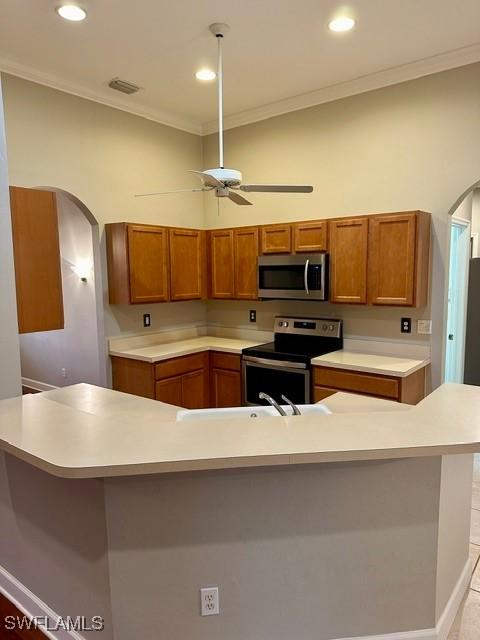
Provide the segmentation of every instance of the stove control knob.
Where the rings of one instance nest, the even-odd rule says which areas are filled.
[[[329,325],[329,331],[334,331],[334,325]]]
[[[326,324],[323,324],[322,328],[325,332],[326,331],[328,327],[327,326]]]
[[[284,322],[284,327],[288,327],[289,326],[289,322],[287,321]]]

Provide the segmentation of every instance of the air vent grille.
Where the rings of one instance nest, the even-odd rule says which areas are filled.
[[[129,82],[122,80],[118,78],[113,78],[109,83],[109,87],[120,92],[130,95],[139,91],[140,87]]]

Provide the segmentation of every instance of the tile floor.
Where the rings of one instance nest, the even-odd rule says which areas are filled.
[[[449,634],[448,640],[480,640],[480,634],[480,521],[480,454],[475,455],[472,497],[472,518],[470,542],[470,556],[473,562],[473,573],[470,588],[464,598]]]

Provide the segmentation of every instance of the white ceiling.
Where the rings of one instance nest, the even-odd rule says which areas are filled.
[[[231,30],[225,41],[225,107],[228,125],[240,124],[444,69],[480,60],[480,0],[351,0],[349,10],[357,20],[357,26],[351,33],[335,34],[328,31],[327,23],[343,3],[332,0],[139,0],[83,0],[79,3],[88,10],[88,19],[82,23],[69,23],[59,18],[54,10],[58,0],[2,0],[0,26],[0,69],[140,114],[165,123],[199,133],[213,130],[216,111],[215,83],[201,83],[194,78],[194,71],[202,66],[216,66],[216,43],[207,26],[216,21],[229,22]],[[108,80],[116,76],[142,86],[142,92],[125,97],[107,87]]]

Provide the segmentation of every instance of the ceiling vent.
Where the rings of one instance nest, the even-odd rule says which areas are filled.
[[[122,80],[118,78],[113,78],[109,83],[109,87],[115,90],[122,92],[122,93],[130,95],[139,91],[140,87],[137,86],[129,82]]]

